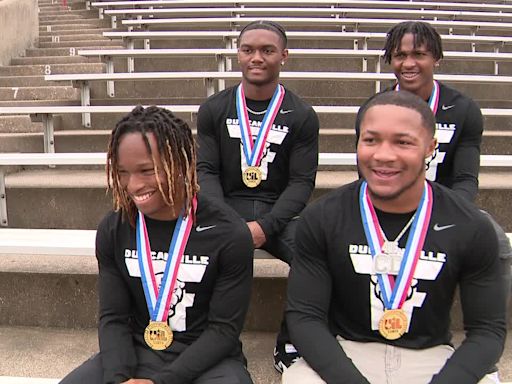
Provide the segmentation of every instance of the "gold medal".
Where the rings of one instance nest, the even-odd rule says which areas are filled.
[[[261,170],[257,167],[251,167],[253,166],[246,168],[244,172],[243,173],[243,181],[246,186],[250,188],[254,188],[256,187],[261,183],[262,179],[262,175]]]
[[[394,309],[392,310],[386,310],[381,318],[379,322],[379,333],[385,338],[389,340],[395,340],[401,337],[406,331],[408,326],[408,322],[407,317],[405,313],[402,309]]]
[[[172,331],[167,323],[163,322],[155,321],[150,321],[149,325],[146,328],[144,334],[144,339],[149,347],[155,350],[163,350],[169,347],[173,340],[173,335]]]

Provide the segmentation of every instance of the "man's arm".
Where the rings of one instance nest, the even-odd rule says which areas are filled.
[[[311,107],[304,121],[300,130],[300,135],[296,140],[291,150],[290,157],[289,176],[288,185],[277,200],[271,211],[257,220],[267,238],[275,233],[280,232],[289,221],[303,210],[310,197],[315,185],[315,181],[318,164],[318,140],[319,124],[317,115]]]
[[[286,318],[292,342],[310,366],[329,384],[353,384],[368,383],[345,353],[328,327],[327,319],[331,298],[332,277],[327,265],[325,239],[322,230],[321,220],[317,219],[318,212],[308,208],[299,220],[296,236],[297,255],[293,260],[288,281],[288,301],[286,313]]]
[[[179,384],[191,383],[196,378],[229,355],[237,345],[249,305],[252,281],[253,257],[253,250],[251,238],[246,226],[240,225],[229,234],[223,237],[227,243],[220,257],[217,277],[213,294],[210,301],[208,317],[208,325],[200,337],[182,352],[179,357],[151,378],[155,384],[162,384],[166,383]]]
[[[483,130],[483,121],[480,109],[471,99],[467,109],[467,114],[462,129],[462,133],[459,142],[456,147],[453,162],[453,182],[452,189],[460,196],[473,202],[478,192],[478,179],[480,164],[480,148]]]
[[[506,297],[498,253],[496,234],[491,224],[486,218],[482,217],[479,221],[481,224],[473,235],[473,241],[469,241],[462,265],[460,287],[460,291],[466,337],[461,346],[457,349],[438,374],[434,376],[432,383],[438,384],[459,383],[477,383],[499,359],[504,347],[506,332]]]
[[[98,228],[96,242],[96,255],[98,260],[99,274],[99,343],[104,373],[104,383],[121,383],[133,377],[136,369],[137,360],[132,340],[132,332],[129,324],[132,308],[129,291],[114,260],[114,240],[106,220],[102,220]]]
[[[217,134],[220,128],[215,126],[215,123],[207,101],[199,109],[197,120],[197,137],[198,141],[197,164],[198,177],[201,188],[201,192],[207,195],[223,201],[224,195],[220,177],[221,172],[220,149],[220,145]]]

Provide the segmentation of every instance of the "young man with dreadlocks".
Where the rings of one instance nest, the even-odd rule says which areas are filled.
[[[191,131],[186,123],[167,110],[157,107],[137,108],[120,120],[112,132],[108,151],[107,176],[113,193],[114,209],[99,224],[96,241],[96,252],[99,268],[99,354],[87,361],[62,380],[63,384],[123,383],[128,384],[192,383],[196,384],[253,383],[246,369],[239,338],[249,303],[252,278],[252,244],[249,231],[243,226],[235,212],[199,193],[196,174],[196,147]]]
[[[225,90],[211,97],[200,107],[198,117],[198,172],[201,191],[226,203],[235,209],[246,222],[251,232],[255,248],[262,248],[289,264],[295,254],[294,237],[297,217],[305,206],[314,188],[318,159],[318,141],[319,121],[313,109],[292,92],[279,83],[279,74],[288,57],[286,33],[282,26],[271,21],[261,20],[250,23],[240,32],[239,39],[238,60],[243,78],[239,85]],[[283,323],[274,353],[275,367],[281,372],[298,357],[293,345],[288,343],[288,337]]]
[[[391,88],[397,90],[406,90],[419,96],[428,103],[436,118],[436,135],[438,146],[428,163],[427,178],[452,189],[462,197],[474,202],[478,191],[478,178],[480,162],[480,147],[482,139],[483,123],[480,109],[474,101],[453,88],[434,80],[434,71],[443,57],[443,51],[441,38],[437,31],[428,23],[419,21],[406,21],[393,26],[388,33],[384,48],[384,59],[393,69],[398,82]],[[488,213],[484,212],[495,228],[499,241],[500,255],[504,268],[504,276],[510,288],[510,265],[512,258],[512,250],[509,240],[504,231]],[[356,135],[359,136],[360,112],[356,120]]]

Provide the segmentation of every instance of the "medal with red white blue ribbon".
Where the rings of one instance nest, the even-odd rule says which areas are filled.
[[[137,219],[136,230],[137,253],[141,275],[141,279],[150,317],[150,323],[146,328],[144,334],[144,338],[146,342],[152,349],[159,350],[166,349],[172,343],[173,335],[167,320],[172,297],[178,274],[180,264],[186,247],[193,223],[193,218],[197,203],[196,196],[192,201],[192,207],[186,216],[182,214],[178,217],[169,248],[168,257],[165,267],[164,273],[159,287],[158,287],[154,271],[149,238],[145,222],[144,216],[139,210]]]
[[[403,256],[396,278],[392,275],[387,273],[377,273],[377,279],[381,290],[385,311],[379,323],[379,331],[383,337],[393,340],[402,336],[408,328],[407,317],[401,308],[406,299],[425,240],[429,226],[433,203],[433,196],[431,186],[425,181],[423,193],[410,230]],[[364,230],[371,254],[373,259],[381,255],[385,237],[369,195],[367,181],[362,181],[359,199],[361,216]]]
[[[236,96],[236,106],[241,135],[244,156],[248,167],[242,171],[242,178],[245,185],[250,188],[254,188],[260,184],[262,180],[262,174],[259,165],[263,156],[268,135],[284,98],[285,90],[283,86],[278,84],[270,102],[261,124],[259,132],[253,143],[252,134],[244,92],[242,84],[237,87]]]

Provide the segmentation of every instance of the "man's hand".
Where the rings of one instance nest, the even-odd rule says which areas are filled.
[[[128,380],[120,384],[153,384],[155,383],[151,380],[147,379],[132,379],[134,378]]]
[[[263,246],[264,245],[266,241],[266,237],[260,225],[255,221],[249,221],[251,222],[247,222],[248,227],[251,233],[253,241],[253,244],[255,248],[259,248]]]

